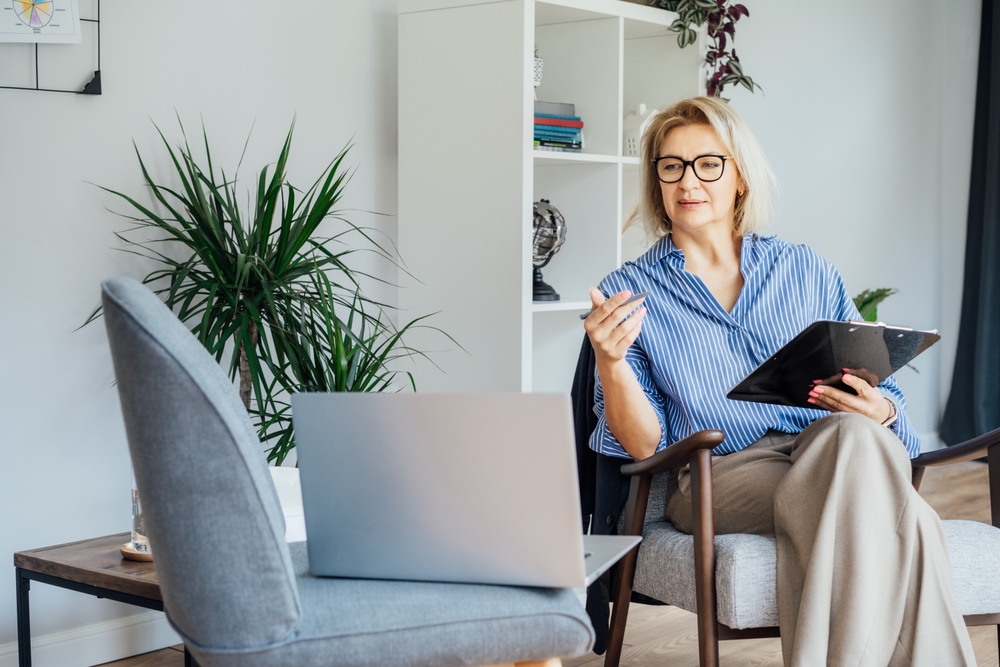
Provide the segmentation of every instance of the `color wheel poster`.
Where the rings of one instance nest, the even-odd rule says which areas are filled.
[[[45,43],[77,44],[81,42],[78,0],[0,0],[0,42]]]

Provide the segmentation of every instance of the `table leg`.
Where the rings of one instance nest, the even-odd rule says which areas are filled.
[[[31,667],[30,611],[29,606],[30,579],[25,576],[22,568],[15,568],[16,574],[16,604],[17,622],[19,667]]]

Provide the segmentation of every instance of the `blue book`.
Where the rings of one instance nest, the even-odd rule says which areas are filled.
[[[560,127],[557,125],[535,125],[535,132],[549,132],[555,134],[580,134],[580,127]]]
[[[559,119],[577,121],[582,121],[581,117],[577,116],[559,115],[553,114],[535,113],[534,116],[545,118]]]
[[[539,129],[536,128],[534,132],[535,136],[545,136],[566,137],[579,136],[581,132],[578,130],[567,132],[552,131]]]

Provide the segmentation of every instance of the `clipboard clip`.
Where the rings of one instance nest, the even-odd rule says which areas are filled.
[[[885,328],[889,328],[901,331],[917,331],[914,328],[894,325],[889,325],[881,321],[873,322],[850,320],[846,322],[853,325],[874,326]],[[932,329],[930,330],[920,330],[921,333],[938,335],[938,329]]]

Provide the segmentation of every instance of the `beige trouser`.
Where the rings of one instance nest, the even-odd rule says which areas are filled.
[[[752,533],[777,537],[778,606],[785,667],[931,667],[972,666],[976,664],[969,637],[953,593],[950,567],[939,516],[912,488],[910,463],[905,448],[891,431],[860,415],[839,413],[818,420],[797,436],[770,432],[745,450],[712,459],[716,533]],[[692,532],[690,472],[682,469],[667,504],[666,517],[681,531]]]

